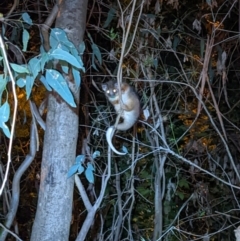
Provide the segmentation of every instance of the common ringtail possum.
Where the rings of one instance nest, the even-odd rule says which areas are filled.
[[[139,99],[137,95],[134,91],[131,86],[126,83],[122,83],[121,86],[121,98],[118,83],[115,81],[109,81],[109,82],[102,84],[102,89],[104,92],[107,98],[111,103],[114,107],[118,115],[120,115],[123,120],[121,123],[117,123],[117,125],[113,126],[111,126],[107,129],[106,136],[107,141],[110,147],[116,154],[120,155],[124,155],[127,153],[123,153],[116,150],[112,143],[112,137],[114,133],[115,129],[123,131],[127,130],[132,127],[137,120],[139,116],[140,112],[140,103]],[[121,102],[122,100],[122,104],[121,106]],[[119,118],[116,119],[119,120]]]

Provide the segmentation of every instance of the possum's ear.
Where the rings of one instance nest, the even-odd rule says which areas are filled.
[[[118,83],[116,81],[114,84],[114,88],[117,89],[118,89]]]
[[[105,93],[108,87],[107,84],[102,84],[102,89]]]

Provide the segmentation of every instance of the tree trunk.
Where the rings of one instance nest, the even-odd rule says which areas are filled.
[[[74,178],[67,178],[67,173],[74,161],[76,154],[76,147],[78,135],[78,113],[77,109],[70,108],[63,100],[56,99],[55,94],[49,94],[48,101],[46,125],[41,170],[41,179],[38,202],[36,215],[32,231],[31,240],[36,241],[50,240],[63,241],[69,240],[69,232],[72,214],[72,205]],[[56,22],[56,27],[60,28],[65,30],[70,40],[74,43],[76,47],[82,42],[86,24],[87,0],[66,0],[60,2],[58,16]],[[76,104],[79,105],[79,88],[71,88],[74,95]],[[73,86],[73,83],[68,84]]]

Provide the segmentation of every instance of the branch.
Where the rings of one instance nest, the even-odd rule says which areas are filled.
[[[35,156],[37,148],[36,133],[35,125],[36,125],[34,117],[31,125],[30,136],[30,149],[29,154],[28,154],[23,162],[17,170],[14,176],[12,186],[12,195],[9,212],[8,211],[7,217],[5,223],[6,230],[5,228],[1,234],[0,239],[1,241],[5,240],[8,233],[8,230],[11,226],[15,217],[18,207],[19,203],[20,191],[20,181],[23,174],[29,166],[33,160]]]
[[[0,46],[3,57],[4,62],[4,66],[7,70],[9,75],[11,84],[12,84],[12,88],[14,103],[13,109],[12,124],[11,132],[9,141],[8,154],[7,152],[8,158],[6,169],[6,171],[0,190],[0,196],[1,196],[6,183],[9,171],[11,160],[11,154],[13,141],[14,135],[14,130],[15,128],[17,111],[18,103],[16,91],[15,80],[12,73],[8,60],[6,50],[4,41],[0,33]]]
[[[56,17],[58,12],[58,6],[59,5],[55,4],[51,12],[48,17],[44,23],[41,27],[41,31],[43,39],[43,46],[46,52],[48,52],[50,50],[49,37],[49,32],[48,32]]]
[[[19,0],[14,0],[14,2],[10,10],[7,14],[5,18],[8,18],[16,8],[18,6],[19,2]]]
[[[118,213],[118,218],[117,218],[115,226],[113,227],[114,233],[114,241],[118,241],[121,236],[121,231],[123,216],[122,209],[123,211],[122,202],[122,194],[120,182],[120,172],[119,174],[117,164],[115,161],[116,182],[117,199]]]
[[[0,223],[0,225],[3,229],[14,237],[19,241],[24,241],[21,239],[14,233],[10,230],[6,228],[3,224]]]
[[[76,175],[75,176],[75,182],[77,186],[84,203],[85,206],[88,212],[87,216],[76,239],[76,241],[80,241],[85,240],[87,234],[93,222],[96,212],[101,204],[105,194],[108,181],[111,175],[111,159],[109,155],[108,158],[108,162],[107,167],[102,176],[102,180],[101,191],[94,205],[92,206],[90,202],[84,187],[81,182],[80,178]],[[106,174],[107,171],[107,176]]]

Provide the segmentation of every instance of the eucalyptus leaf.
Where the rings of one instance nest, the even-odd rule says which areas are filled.
[[[7,122],[9,120],[10,112],[10,107],[8,102],[5,102],[0,108],[0,123]]]
[[[46,72],[46,80],[49,85],[72,107],[76,107],[73,96],[68,86],[66,81],[63,77],[58,71],[50,69],[47,69]]]
[[[84,55],[83,54],[85,50],[85,43],[82,41],[79,46],[79,51],[80,55]]]
[[[40,80],[48,91],[52,91],[52,89],[47,82],[44,76],[42,75],[40,78]]]
[[[84,64],[83,63],[82,59],[79,54],[79,53],[76,48],[72,49],[71,50],[71,54],[77,59],[80,64],[80,68],[78,68],[85,72]]]
[[[4,123],[7,122],[9,120],[10,112],[10,107],[8,102],[6,101],[0,108],[0,129],[1,127],[5,135],[9,138],[10,136],[10,132],[8,126]]]
[[[95,158],[100,157],[100,152],[99,151],[95,151],[92,155],[93,159],[97,159]]]
[[[103,28],[107,28],[113,19],[115,15],[116,11],[116,9],[114,8],[110,8],[110,10],[108,12],[107,18],[103,26]]]
[[[30,35],[29,34],[27,30],[25,29],[24,28],[22,35],[23,46],[22,50],[25,52],[27,49],[27,47]]]
[[[1,123],[0,126],[2,129],[6,137],[7,136],[9,138],[10,138],[10,134],[11,135],[8,127],[5,123]]]
[[[44,52],[43,52],[40,59],[39,58],[40,62],[40,67],[42,72],[44,72],[44,69],[46,64],[50,59],[50,57],[48,53]],[[36,64],[38,63],[37,61]]]
[[[19,73],[29,73],[29,72],[28,68],[22,65],[14,64],[15,63],[10,63],[11,68],[16,72]]]
[[[85,161],[85,155],[78,155],[75,160],[76,165],[77,164],[84,163]]]
[[[17,86],[21,88],[23,88],[26,84],[26,79],[22,78],[19,78],[16,82]]]
[[[84,171],[85,170],[83,166],[81,165],[83,164],[79,164],[78,171],[77,172],[78,174],[82,174]]]
[[[102,64],[102,58],[101,53],[97,45],[93,43],[92,46],[93,53],[97,58],[100,64],[101,66]]]
[[[96,66],[94,61],[95,61],[94,55],[92,55],[92,66],[97,72],[98,70]]]
[[[72,166],[68,172],[68,178],[72,176],[77,173],[80,174],[84,172],[84,169],[83,164],[85,160],[85,155],[78,155],[75,160],[75,162],[73,166]]]
[[[128,151],[126,147],[124,146],[122,146],[122,149],[124,153],[128,153]]]
[[[55,28],[51,30],[50,35],[50,45],[53,50],[57,49],[61,49],[67,51],[72,48],[75,48],[72,42],[70,42],[66,35],[65,31],[59,28]]]
[[[28,64],[30,70],[33,77],[33,79],[35,79],[41,70],[41,58],[37,57],[35,57],[31,59]]]
[[[7,79],[5,78],[3,74],[0,74],[0,100],[1,102],[1,97],[3,92],[6,88],[7,83]]]
[[[74,164],[69,170],[67,176],[69,178],[75,174],[77,173],[75,172],[77,172],[79,168],[79,164]]]
[[[87,168],[85,172],[85,175],[87,179],[90,183],[94,183],[94,174],[93,173],[94,169],[92,165],[90,164],[92,163],[88,163]]]
[[[66,61],[77,68],[81,68],[82,67],[78,60],[72,55],[66,51],[58,48],[59,49],[55,49],[49,52],[50,56],[56,59],[62,60]]]
[[[32,19],[31,19],[29,14],[25,12],[25,13],[22,14],[22,18],[24,21],[25,22],[30,25],[32,25],[33,24]]]
[[[81,78],[79,70],[74,67],[73,66],[72,71],[75,83],[78,89],[80,86],[81,82]]]
[[[26,87],[27,99],[29,99],[31,93],[35,78],[33,76],[29,75],[27,75],[26,78]]]
[[[173,39],[173,50],[176,51],[177,49],[177,47],[181,41],[181,40],[176,34]]]

